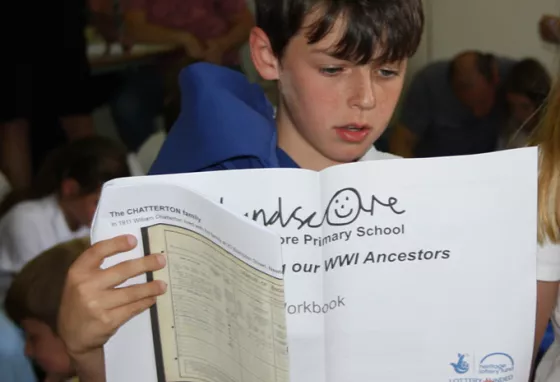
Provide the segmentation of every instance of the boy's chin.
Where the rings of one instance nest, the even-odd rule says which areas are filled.
[[[332,154],[329,158],[335,162],[343,164],[344,163],[350,163],[355,162],[361,159],[368,151],[372,146],[368,145],[366,148],[361,145],[354,147],[345,147],[344,149],[335,151],[333,150]]]

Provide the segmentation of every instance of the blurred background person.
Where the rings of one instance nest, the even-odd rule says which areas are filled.
[[[124,33],[133,44],[170,44],[182,47],[182,51],[167,62],[164,68],[165,104],[164,114],[166,127],[170,128],[179,114],[180,100],[178,77],[180,70],[185,66],[196,61],[204,61],[233,68],[240,70],[239,50],[246,41],[254,24],[254,20],[245,0],[218,0],[214,1],[202,0],[120,0],[124,14]]]
[[[496,146],[500,127],[505,123],[507,114],[505,100],[503,96],[503,84],[515,62],[510,59],[497,57],[492,54],[475,51],[466,51],[456,55],[451,61],[444,60],[429,64],[416,74],[402,102],[402,110],[390,139],[390,152],[403,157],[429,157],[476,154],[493,151]]]
[[[515,65],[510,74],[506,80],[505,87],[506,99],[508,106],[510,118],[509,122],[504,128],[500,135],[499,146],[500,149],[507,149],[525,147],[542,119],[542,113],[544,109],[544,105],[550,91],[552,79],[544,66],[538,61],[534,59],[524,59]]]

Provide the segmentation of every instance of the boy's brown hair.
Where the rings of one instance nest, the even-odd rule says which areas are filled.
[[[332,29],[336,21],[342,16],[345,20],[343,37],[332,48],[331,54],[336,58],[363,65],[375,58],[378,64],[394,63],[412,57],[420,44],[425,19],[422,0],[256,0],[256,24],[267,34],[275,55],[281,59],[291,39],[301,32],[306,16],[316,11],[321,15],[317,20],[303,31],[309,44],[315,44],[324,38]]]
[[[25,265],[21,271],[16,275],[7,293],[5,301],[5,308],[7,315],[19,326],[23,320],[33,318],[45,323],[52,329],[53,333],[57,333],[57,319],[64,285],[69,268],[73,263],[90,245],[89,238],[80,238],[59,244],[45,251]]]

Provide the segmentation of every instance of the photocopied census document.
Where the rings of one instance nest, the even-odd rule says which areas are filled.
[[[121,189],[117,195],[131,199],[128,209],[124,203],[114,204],[113,216],[135,212],[131,222],[116,220],[115,226],[139,223],[143,255],[162,253],[167,257],[167,267],[146,275],[147,281],[162,280],[168,285],[167,293],[159,297],[150,311],[154,358],[158,382],[235,381],[288,381],[288,356],[280,239],[278,235],[209,201],[197,194],[175,186],[160,187],[148,184],[140,190],[129,187]],[[144,213],[153,210],[153,216]],[[165,204],[153,204],[163,200]]]
[[[92,229],[93,242],[129,232],[137,236],[141,244],[135,250],[112,257],[104,267],[153,252],[169,252],[170,264],[166,269],[128,281],[129,285],[160,277],[172,286],[153,308],[124,324],[105,346],[107,382],[127,381],[150,382],[173,381],[239,382],[246,381],[343,382],[353,381],[415,382],[526,382],[530,375],[536,305],[537,198],[538,150],[534,147],[479,155],[420,159],[393,159],[338,165],[320,172],[298,169],[262,169],[123,178],[104,185]]]

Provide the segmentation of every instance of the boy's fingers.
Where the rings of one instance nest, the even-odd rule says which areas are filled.
[[[137,242],[136,238],[132,235],[122,235],[107,240],[101,241],[95,244],[83,253],[76,261],[76,267],[93,268],[99,268],[99,267],[105,258],[121,253],[126,252],[132,249],[136,246]]]
[[[147,272],[154,271],[161,269],[165,266],[166,263],[165,256],[161,254],[155,254],[139,258],[125,261],[108,268],[103,271],[103,276],[98,279],[98,287],[101,289],[113,288],[121,284],[129,279]]]
[[[112,318],[115,325],[115,328],[119,328],[132,318],[136,316],[152,306],[156,301],[156,297],[150,297],[137,301],[135,303],[119,307],[111,311]]]
[[[106,295],[102,297],[104,308],[110,310],[130,305],[147,298],[156,297],[166,292],[167,286],[163,281],[153,281],[153,282],[138,284],[126,287],[114,289],[106,292]]]

